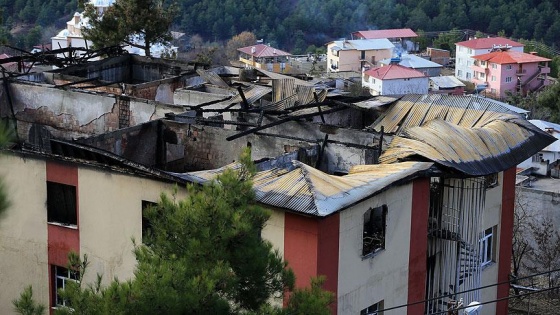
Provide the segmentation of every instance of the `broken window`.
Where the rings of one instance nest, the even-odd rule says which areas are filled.
[[[76,194],[76,187],[71,185],[62,184],[48,181],[47,184],[47,218],[48,222],[59,223],[65,225],[77,225],[77,217]]]
[[[147,218],[146,213],[147,210],[152,207],[156,207],[157,203],[144,200],[142,200],[142,243],[146,244],[147,242],[147,238],[152,232],[152,225],[149,219]]]
[[[498,177],[498,173],[495,173],[485,176],[485,184],[486,188],[491,188],[495,187],[499,185]]]
[[[53,285],[53,306],[70,306],[69,303],[60,296],[59,291],[66,288],[68,282],[70,281],[79,282],[79,272],[73,270],[58,266],[53,265],[52,274],[54,278]]]
[[[383,305],[383,301],[378,302],[360,311],[360,315],[381,315],[382,313]]]
[[[364,221],[363,232],[363,246],[362,255],[364,256],[375,253],[380,250],[385,248],[385,240],[386,224],[387,208],[386,204],[382,206],[368,209],[364,214],[363,223]]]
[[[495,237],[494,237],[496,230],[497,226],[494,226],[485,230],[483,235],[480,241],[481,265],[484,266],[489,264],[495,261]]]

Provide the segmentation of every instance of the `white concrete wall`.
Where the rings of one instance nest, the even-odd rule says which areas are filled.
[[[338,300],[338,314],[358,314],[363,309],[382,300],[385,308],[406,304],[408,296],[408,268],[410,241],[411,211],[412,203],[412,184],[396,187],[360,203],[355,206],[340,213],[340,236]],[[385,204],[388,206],[385,249],[368,258],[362,258],[363,215],[371,207],[377,207]],[[403,314],[404,309],[396,310],[383,313],[389,315]]]
[[[97,169],[81,167],[78,172],[79,190],[79,216],[80,250],[81,254],[87,254],[91,263],[85,279],[86,283],[94,281],[97,273],[102,274],[104,283],[108,283],[115,277],[124,280],[132,277],[136,262],[133,253],[133,238],[140,244],[142,239],[142,200],[157,202],[161,192],[172,193],[173,185],[146,178],[101,171]]]
[[[402,94],[427,94],[429,87],[429,77],[423,77],[421,78],[400,79],[388,80],[383,80],[381,88],[381,95]]]
[[[481,275],[481,286],[485,286],[494,284],[498,282],[498,263],[500,244],[500,233],[501,227],[500,223],[501,219],[502,194],[503,188],[503,172],[500,172],[498,176],[498,186],[486,189],[485,209],[483,213],[482,231],[497,225],[496,235],[494,235],[496,247],[494,249],[494,254],[496,258],[495,263],[492,263],[483,267]],[[481,290],[481,302],[489,301],[496,299],[497,288],[496,286]],[[490,315],[495,314],[496,303],[491,303],[483,306],[480,315]]]

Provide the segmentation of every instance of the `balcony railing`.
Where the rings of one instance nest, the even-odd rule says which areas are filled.
[[[523,69],[521,70],[516,70],[516,75],[518,76],[522,76],[526,74],[527,72],[527,70]]]

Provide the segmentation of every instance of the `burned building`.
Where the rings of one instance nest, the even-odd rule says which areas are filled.
[[[15,207],[0,224],[0,268],[12,271],[9,280],[14,296],[2,296],[1,305],[7,305],[25,285],[32,283],[40,301],[57,306],[55,281],[68,249],[90,256],[97,272],[106,274],[105,279],[131,277],[135,266],[129,237],[142,238],[142,202],[155,202],[160,190],[166,191],[172,183],[204,183],[226,168],[234,166],[241,151],[248,147],[260,171],[253,180],[257,200],[273,214],[262,233],[286,259],[297,275],[297,286],[308,286],[310,276],[327,275],[325,288],[336,294],[332,314],[364,314],[385,308],[385,314],[418,313],[435,314],[447,310],[452,301],[485,302],[507,297],[508,285],[478,288],[508,280],[511,245],[515,166],[555,140],[525,120],[521,115],[481,98],[441,95],[408,95],[391,97],[355,98],[334,91],[321,82],[308,81],[260,70],[230,68],[202,69],[194,65],[123,56],[66,68],[5,79],[2,91],[0,113],[17,127],[18,145],[1,157],[1,175],[10,180],[10,192],[19,197],[25,192],[33,192],[33,198],[16,198]],[[49,200],[54,186],[72,191],[71,223],[49,214]],[[507,314],[507,301],[485,304],[481,314]],[[95,233],[104,234],[96,240]]]

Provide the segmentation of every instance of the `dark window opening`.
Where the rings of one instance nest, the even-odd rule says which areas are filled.
[[[362,255],[365,256],[370,254],[375,253],[380,250],[385,248],[386,217],[387,215],[387,207],[388,206],[384,205],[376,208],[371,208],[364,213],[363,242],[363,248]]]
[[[383,301],[381,301],[379,302],[374,304],[360,311],[360,315],[380,315],[384,312],[382,312],[383,308]]]
[[[495,173],[485,176],[485,180],[486,188],[490,188],[495,187],[499,185],[498,177],[498,173]]]
[[[152,233],[152,224],[149,219],[146,215],[146,212],[149,208],[158,206],[156,205],[158,204],[153,202],[142,200],[142,243],[147,244],[148,238]]]
[[[51,182],[47,182],[47,218],[48,222],[54,222],[69,225],[77,225],[76,189],[76,187],[74,186]]]

